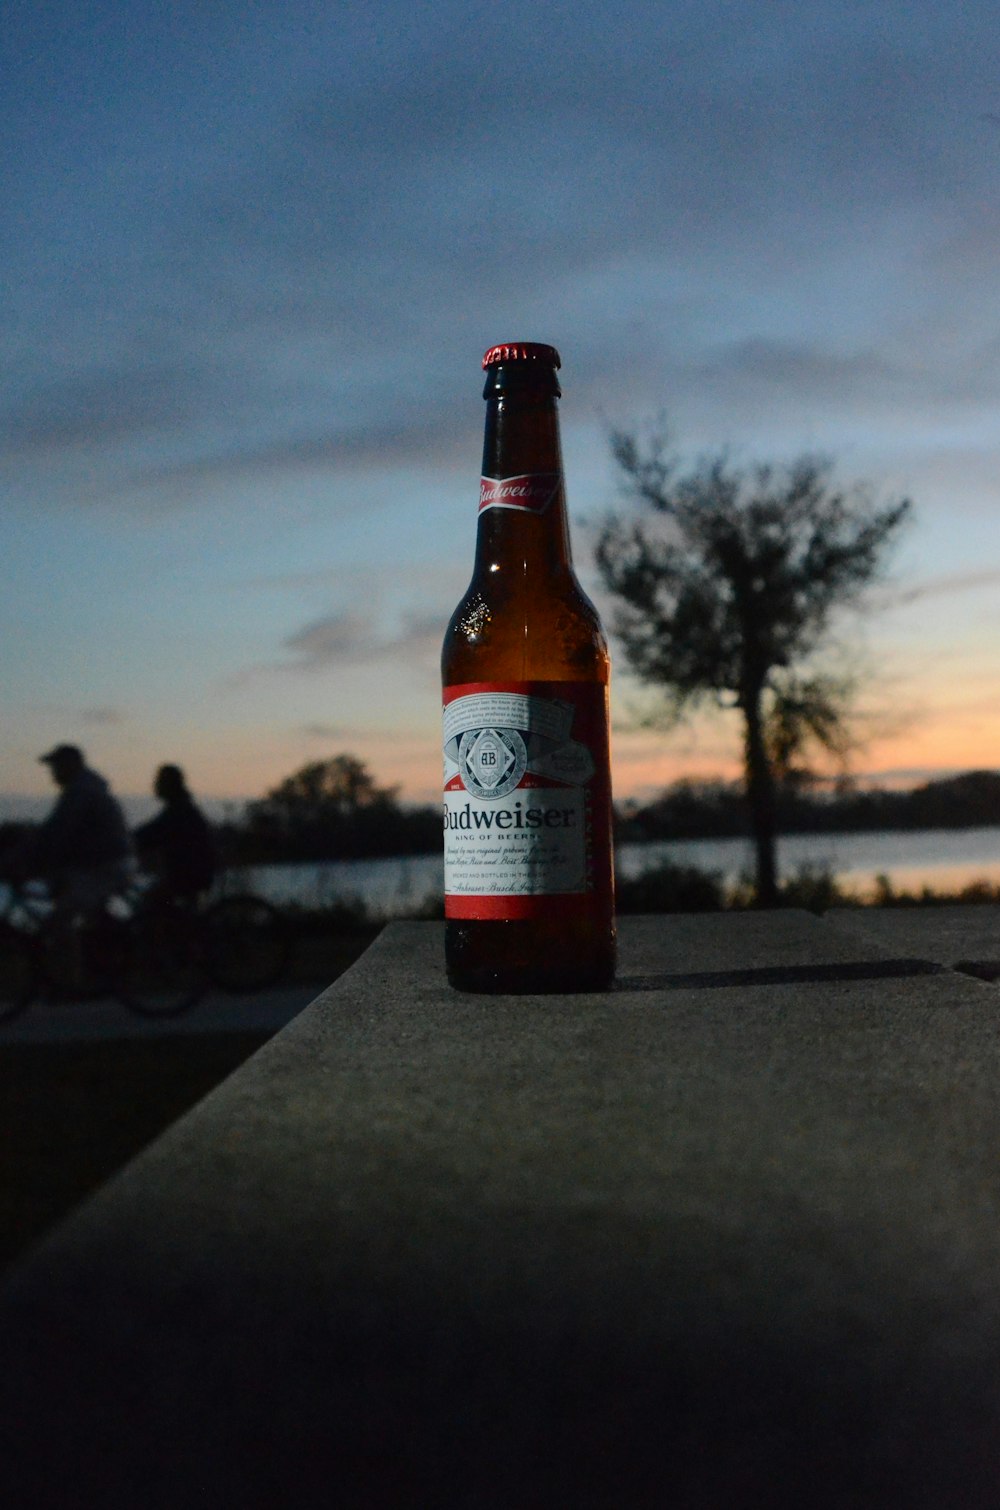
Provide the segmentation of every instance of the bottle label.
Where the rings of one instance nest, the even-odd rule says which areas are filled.
[[[606,689],[597,683],[536,682],[475,683],[447,687],[444,693],[444,807],[445,909],[447,918],[500,920],[549,916],[561,908],[571,914],[597,886],[611,884],[610,793]]]
[[[544,513],[557,495],[561,483],[560,473],[526,474],[500,479],[481,477],[479,514],[490,508],[512,509],[535,514]]]

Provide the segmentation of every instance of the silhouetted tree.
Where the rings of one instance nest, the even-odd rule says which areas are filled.
[[[804,759],[810,744],[816,745],[835,758],[840,768],[840,777],[844,779],[853,741],[847,718],[853,691],[851,679],[818,673],[805,677],[791,675],[779,685],[772,685],[770,701],[765,713],[765,740],[775,779],[785,789],[800,789],[814,783],[817,775]]]
[[[265,807],[272,815],[292,821],[320,821],[329,816],[352,816],[361,809],[394,802],[399,788],[380,788],[363,762],[348,754],[341,754],[326,760],[308,763],[269,792],[256,807]]]
[[[439,806],[403,808],[397,800],[398,787],[380,787],[364,763],[352,755],[342,754],[323,761],[312,762],[300,768],[262,798],[246,804],[242,822],[229,822],[222,833],[223,846],[234,863],[318,860],[438,852],[441,842],[441,822]]]
[[[251,837],[267,848],[295,858],[321,858],[344,852],[362,852],[381,848],[399,815],[396,799],[398,788],[380,788],[363,762],[345,753],[326,760],[307,763],[264,796],[246,807],[246,823]]]
[[[681,475],[663,440],[653,438],[644,449],[632,434],[615,433],[611,446],[629,493],[652,512],[653,522],[611,514],[601,530],[595,555],[603,580],[622,605],[614,623],[629,663],[640,678],[662,690],[672,719],[707,700],[738,709],[744,727],[744,781],[755,847],[757,900],[773,906],[778,898],[775,849],[777,776],[794,770],[807,737],[843,754],[847,734],[845,687],[812,671],[809,663],[828,635],[835,610],[853,603],[878,573],[885,551],[911,506],[907,500],[877,509],[864,488],[841,492],[830,486],[830,463],[804,457],[785,468],[762,465],[739,471],[720,455]]]

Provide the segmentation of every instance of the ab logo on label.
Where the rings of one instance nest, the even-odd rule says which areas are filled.
[[[459,770],[463,785],[470,794],[481,799],[496,799],[507,795],[519,785],[527,767],[527,751],[521,735],[514,729],[483,728],[467,730],[462,736],[459,748]]]

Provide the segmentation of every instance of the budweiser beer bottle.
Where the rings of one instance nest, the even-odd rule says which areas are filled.
[[[461,989],[491,992],[606,990],[614,975],[615,937],[608,704],[610,660],[598,615],[578,583],[571,562],[557,411],[559,354],[549,345],[515,343],[493,347],[483,356],[487,407],[475,567],[470,586],[451,619],[443,645],[444,811],[446,958],[449,981]]]

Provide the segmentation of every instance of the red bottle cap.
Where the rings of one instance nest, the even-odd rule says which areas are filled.
[[[519,362],[538,362],[557,369],[561,367],[561,361],[558,351],[551,345],[535,343],[516,342],[496,345],[487,350],[482,360],[482,366],[484,370],[491,366]]]

